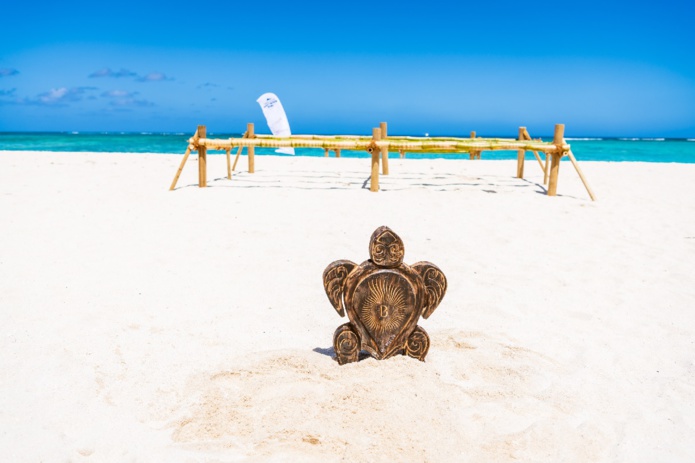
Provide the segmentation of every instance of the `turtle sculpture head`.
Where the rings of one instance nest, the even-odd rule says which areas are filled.
[[[370,239],[369,252],[370,258],[373,263],[379,267],[394,268],[403,263],[404,251],[404,244],[400,237],[387,226],[381,226],[375,230]]]

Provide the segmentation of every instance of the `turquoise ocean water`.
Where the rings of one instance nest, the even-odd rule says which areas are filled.
[[[162,153],[183,154],[186,148],[188,139],[193,134],[177,133],[112,133],[30,132],[0,132],[0,150],[8,150],[100,152],[151,153]],[[695,139],[633,138],[601,138],[584,137],[567,139],[577,159],[589,161],[621,161],[695,163]],[[482,154],[482,159],[516,159],[516,151],[487,151]],[[445,155],[408,153],[407,158],[424,158],[469,159],[467,154],[449,154]],[[301,149],[295,149],[298,156],[324,156],[323,149]],[[208,133],[208,137],[213,138],[241,137],[239,133]],[[342,151],[344,157],[368,157],[367,152],[351,151]],[[257,155],[276,154],[273,149],[256,149]],[[542,137],[548,141],[553,137]]]

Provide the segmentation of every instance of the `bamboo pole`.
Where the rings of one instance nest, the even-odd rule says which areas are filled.
[[[380,151],[375,144],[370,146],[368,150],[371,154],[371,170],[370,187],[370,191],[375,192],[379,192],[379,165]],[[381,137],[381,128],[373,128],[373,141],[380,141]]]
[[[169,189],[171,191],[175,189],[176,185],[191,151],[192,146],[193,145],[189,144],[186,150],[182,160]],[[196,131],[196,135],[197,137],[197,133]]]
[[[381,148],[382,164],[382,172],[385,176],[389,174],[388,153],[388,146],[386,146]],[[380,122],[381,138],[385,139],[388,137],[387,124],[386,122]]]
[[[255,173],[255,148],[253,145],[247,147],[248,165],[248,169],[249,173]],[[247,123],[247,138],[251,138],[251,139],[255,138],[254,123]]]
[[[232,171],[235,171],[238,160],[243,149],[243,146],[239,146],[237,152],[235,156],[235,160],[232,167]]]
[[[474,160],[476,155],[475,151],[471,150],[469,153],[469,158],[470,160]],[[470,133],[470,137],[468,137],[472,140],[475,139],[476,135],[476,133],[475,131],[471,131]]]
[[[525,149],[520,148],[517,152],[517,178],[523,178],[524,176]],[[526,129],[525,127],[519,127],[518,138],[519,141],[524,140],[525,136],[524,136]]]
[[[237,163],[239,159],[241,153],[243,149],[243,146],[239,146],[237,152],[235,156],[235,159],[232,167],[232,171],[235,171]],[[247,132],[244,132],[243,136],[242,134],[242,138],[246,138],[247,136]]]
[[[540,157],[537,151],[533,150],[531,150],[531,151],[538,162],[541,168],[544,173],[544,175],[546,174],[546,170]],[[525,140],[532,140],[528,131],[525,127],[524,130],[523,135]],[[545,180],[544,183],[545,185]]]
[[[555,126],[553,142],[556,146],[556,150],[550,153],[552,158],[551,157],[550,175],[547,193],[548,196],[556,196],[560,163],[561,158],[563,154],[564,134],[564,124],[556,124]]]
[[[535,151],[531,150],[539,163],[544,174],[543,185],[547,184],[548,178],[548,165],[549,155],[547,151],[545,154],[545,165],[541,160],[539,154]],[[524,130],[525,140],[532,140],[527,130]]]
[[[404,150],[399,150],[399,154],[400,158],[405,158],[405,154],[406,154]]]
[[[338,149],[333,150],[335,151],[335,156],[336,158],[340,158],[341,156],[341,151],[342,150]]]
[[[371,143],[371,135],[318,135],[296,134],[286,137],[280,137],[270,134],[256,134],[255,139],[262,140],[256,146],[277,146],[268,144],[282,141],[290,144],[283,145],[280,147],[314,147],[338,143],[345,146],[353,146],[362,142]],[[539,139],[534,140],[528,139],[528,143],[521,143],[515,138],[485,138],[477,137],[476,139],[456,137],[439,137],[429,136],[425,137],[405,136],[392,136],[388,136],[389,151],[398,150],[398,145],[406,142],[421,143],[432,143],[441,144],[447,142],[472,146],[480,146],[490,143],[515,143],[515,146],[550,146],[555,149],[551,142],[543,142]],[[569,149],[569,145],[565,145],[565,150]],[[510,149],[506,147],[499,149]],[[317,145],[316,141],[321,141]]]
[[[394,151],[450,153],[477,151],[516,150],[523,149],[527,151],[551,152],[556,150],[557,146],[549,142],[508,139],[485,139],[479,138],[473,141],[466,139],[459,139],[447,141],[424,139],[414,140],[397,137],[389,137],[389,139],[376,142],[377,148],[387,147],[389,151]],[[267,137],[254,137],[256,138],[200,139],[197,143],[211,149],[223,150],[232,147],[266,147],[271,148],[293,147],[364,150],[374,141],[370,138],[352,139],[348,140],[337,137],[330,139],[299,139],[292,136],[271,138]],[[570,146],[565,144],[562,147],[563,151],[569,150]]]
[[[470,151],[469,154],[469,159],[473,160],[477,158],[480,158],[480,152],[478,151]],[[476,131],[472,131],[471,130],[469,139],[474,140],[476,137]]]
[[[207,186],[207,181],[206,177],[207,169],[206,159],[207,151],[207,147],[204,145],[198,145],[199,183],[199,187],[203,188]],[[206,138],[206,126],[202,125],[198,125],[198,133],[200,138]]]
[[[470,159],[480,159],[481,157],[481,151],[470,151],[469,156]],[[476,131],[471,131],[470,134],[470,138],[471,140],[475,140],[476,136],[477,136]]]
[[[328,148],[324,148],[324,157],[329,157],[329,150]]]
[[[545,173],[545,169],[544,168],[543,163],[539,155],[536,151],[532,151],[533,154],[536,159],[537,160],[542,171]]]
[[[596,198],[584,175],[575,158],[571,150],[568,153],[569,158],[583,183],[592,201],[596,201]]]
[[[557,187],[561,155],[556,153],[551,153],[551,160],[547,193],[548,196],[556,196],[557,192]]]
[[[226,151],[227,167],[227,178],[231,180],[231,156],[230,158],[231,146],[230,148],[225,150]]]

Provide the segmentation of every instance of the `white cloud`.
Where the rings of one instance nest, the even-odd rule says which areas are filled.
[[[39,94],[34,98],[20,100],[20,103],[48,106],[63,106],[69,103],[80,101],[91,91],[97,89],[93,87],[74,87],[70,88],[64,87],[59,87]]]

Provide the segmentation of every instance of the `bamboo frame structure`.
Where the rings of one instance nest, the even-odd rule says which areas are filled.
[[[525,127],[520,127],[517,139],[477,137],[475,131],[471,131],[470,138],[438,137],[387,136],[387,124],[382,122],[379,127],[373,128],[372,136],[348,135],[294,135],[287,137],[255,134],[253,123],[247,124],[247,130],[241,138],[218,139],[206,138],[206,126],[199,126],[195,134],[188,141],[188,146],[182,162],[171,185],[170,190],[174,189],[190,152],[197,151],[199,162],[199,187],[206,187],[206,155],[208,149],[226,151],[228,161],[228,179],[235,168],[243,147],[247,149],[249,174],[255,172],[255,147],[270,148],[322,148],[328,157],[329,150],[334,150],[338,158],[342,149],[368,151],[371,155],[371,168],[370,191],[379,192],[379,165],[381,161],[383,175],[388,175],[388,151],[398,152],[402,158],[408,152],[450,154],[455,153],[469,153],[471,159],[480,159],[482,151],[517,150],[517,178],[524,178],[525,152],[532,151],[544,174],[543,184],[548,184],[547,196],[556,196],[560,162],[562,157],[568,156],[593,201],[596,198],[570,149],[564,138],[564,124],[556,124],[552,142],[544,142],[539,139],[532,139]],[[238,148],[233,167],[229,170],[229,155],[232,148]],[[545,166],[538,153],[544,153],[546,157]]]

